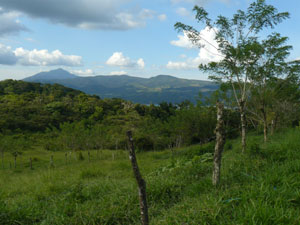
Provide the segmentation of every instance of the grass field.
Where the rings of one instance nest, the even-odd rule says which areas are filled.
[[[291,224],[300,224],[300,130],[296,129],[275,134],[267,144],[262,143],[262,137],[254,135],[249,137],[247,153],[241,155],[239,140],[232,140],[227,143],[223,158],[221,184],[218,188],[214,188],[211,183],[213,144],[176,149],[173,155],[170,151],[138,153],[137,157],[141,171],[147,183],[147,188],[150,222],[154,224],[258,224],[266,225]],[[84,160],[79,160],[78,153],[67,154],[67,163],[64,152],[50,152],[37,149],[24,152],[17,160],[17,166],[15,170],[13,156],[9,154],[4,155],[4,169],[0,167],[0,224],[112,224],[139,224],[139,207],[137,189],[126,151],[91,151],[90,161],[87,152],[82,152]],[[29,158],[33,158],[33,169],[30,169]],[[49,164],[51,155],[53,155],[53,165]]]

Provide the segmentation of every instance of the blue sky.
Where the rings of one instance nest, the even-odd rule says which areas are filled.
[[[162,74],[172,75],[183,78],[207,80],[207,75],[197,70],[197,64],[217,59],[204,49],[199,49],[189,43],[184,35],[176,32],[173,25],[178,21],[193,25],[204,33],[205,37],[213,39],[211,33],[202,26],[195,24],[192,9],[195,4],[205,7],[213,18],[219,15],[231,16],[238,9],[245,10],[252,1],[247,0],[140,0],[25,0],[0,0],[0,80],[7,79],[21,79],[41,71],[46,71],[58,68],[63,68],[75,74],[82,76],[127,74],[140,77],[150,77]],[[300,0],[267,0],[268,4],[274,5],[280,11],[289,11],[292,17],[276,27],[276,31],[289,38],[289,42],[294,48],[290,56],[292,60],[300,57],[300,44],[298,40],[300,33],[299,23],[300,19]]]

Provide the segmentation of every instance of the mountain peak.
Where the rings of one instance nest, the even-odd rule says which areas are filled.
[[[58,71],[61,72],[59,71],[64,72],[70,73],[69,72],[61,68],[59,68],[49,71],[50,72]]]
[[[176,80],[176,77],[169,75],[159,74],[161,75],[158,75],[151,78],[175,78]]]
[[[162,81],[160,82],[167,81],[175,81],[179,80],[179,79],[173,76],[169,75],[158,75],[154,77],[152,77],[148,80],[157,81]]]
[[[24,81],[44,82],[47,81],[63,80],[76,78],[77,76],[61,68],[60,68],[46,72],[41,72],[37,74],[24,79]]]

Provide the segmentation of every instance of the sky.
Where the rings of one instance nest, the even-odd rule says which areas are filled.
[[[80,76],[111,75],[118,75],[127,74],[133,76],[149,78],[160,74],[171,75],[182,78],[203,80],[207,80],[208,75],[198,71],[198,64],[219,60],[219,56],[211,46],[204,46],[200,48],[192,44],[184,33],[179,33],[174,30],[174,23],[179,22],[195,26],[205,38],[213,43],[214,34],[202,25],[195,22],[194,15],[192,10],[195,5],[202,6],[209,12],[210,17],[215,18],[219,15],[231,16],[239,9],[246,10],[252,1],[246,0],[111,0],[0,0],[0,80],[9,79],[22,79],[42,71],[47,71],[62,68]],[[275,30],[267,30],[266,34],[276,31],[289,38],[288,44],[294,46],[288,60],[300,59],[300,43],[298,39],[300,32],[299,22],[300,18],[300,0],[267,0],[267,3],[275,6],[279,12],[287,11],[291,14],[289,19],[277,26]]]

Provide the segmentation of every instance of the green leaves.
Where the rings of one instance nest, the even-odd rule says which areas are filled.
[[[208,14],[206,10],[202,7],[200,7],[196,5],[193,9],[196,13],[195,18],[197,21],[197,22],[201,23],[205,23],[208,27],[212,28],[211,21],[212,20],[208,18]]]
[[[290,17],[288,12],[278,13],[278,11],[275,7],[271,5],[267,5],[265,0],[258,0],[254,2],[253,2],[248,9],[247,14],[247,19],[249,24],[251,24],[251,30],[252,30],[256,33],[260,32],[263,28],[273,28],[284,20]]]

